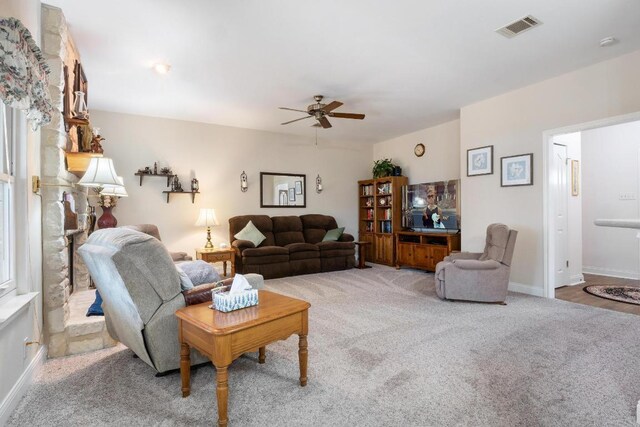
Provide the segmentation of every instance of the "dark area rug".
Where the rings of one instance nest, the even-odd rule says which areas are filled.
[[[592,285],[584,287],[584,291],[595,296],[636,305],[640,305],[640,287],[634,286],[606,285]]]

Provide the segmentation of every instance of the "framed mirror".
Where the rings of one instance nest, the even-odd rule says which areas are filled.
[[[295,207],[302,208],[306,207],[306,174],[300,174],[280,173],[268,172],[260,172],[260,205],[262,208],[283,207]]]

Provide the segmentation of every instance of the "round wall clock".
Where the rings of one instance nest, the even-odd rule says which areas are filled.
[[[418,157],[420,157],[424,155],[426,150],[424,144],[420,143],[419,143],[415,146],[414,150],[414,154]]]

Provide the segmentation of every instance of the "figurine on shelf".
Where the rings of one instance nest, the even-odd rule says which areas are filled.
[[[182,192],[184,191],[177,175],[176,177],[175,175],[172,186],[172,191],[178,192]]]
[[[151,169],[149,166],[145,167],[144,172],[144,173],[149,174],[151,174]]]
[[[157,162],[154,162],[153,173],[155,175],[159,174],[158,173],[158,171]]]
[[[94,153],[98,153],[102,154],[104,151],[100,142],[106,139],[100,136],[100,129],[94,126],[93,131],[93,137],[91,143],[91,152]]]
[[[163,167],[160,169],[160,173],[163,175],[170,175],[171,173],[172,172],[170,167]]]
[[[193,178],[191,182],[191,191],[193,192],[197,192],[199,189],[199,181],[195,178]]]

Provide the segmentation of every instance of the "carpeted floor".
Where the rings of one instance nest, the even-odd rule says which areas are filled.
[[[267,363],[259,366],[255,353],[241,357],[229,367],[229,425],[243,426],[306,425],[358,426],[405,425],[436,426],[572,426],[635,425],[635,408],[640,395],[640,370],[637,363],[640,346],[640,317],[561,301],[510,293],[507,306],[441,301],[436,297],[432,275],[415,271],[378,267],[371,269],[293,277],[266,282],[269,289],[311,301],[309,328],[309,385],[302,389],[298,384],[297,336],[267,347]],[[193,372],[191,397],[181,398],[179,374],[156,378],[152,370],[122,345],[108,350],[48,361],[34,385],[13,414],[9,426],[136,425],[152,426],[213,425],[217,418],[213,367],[208,366]]]

